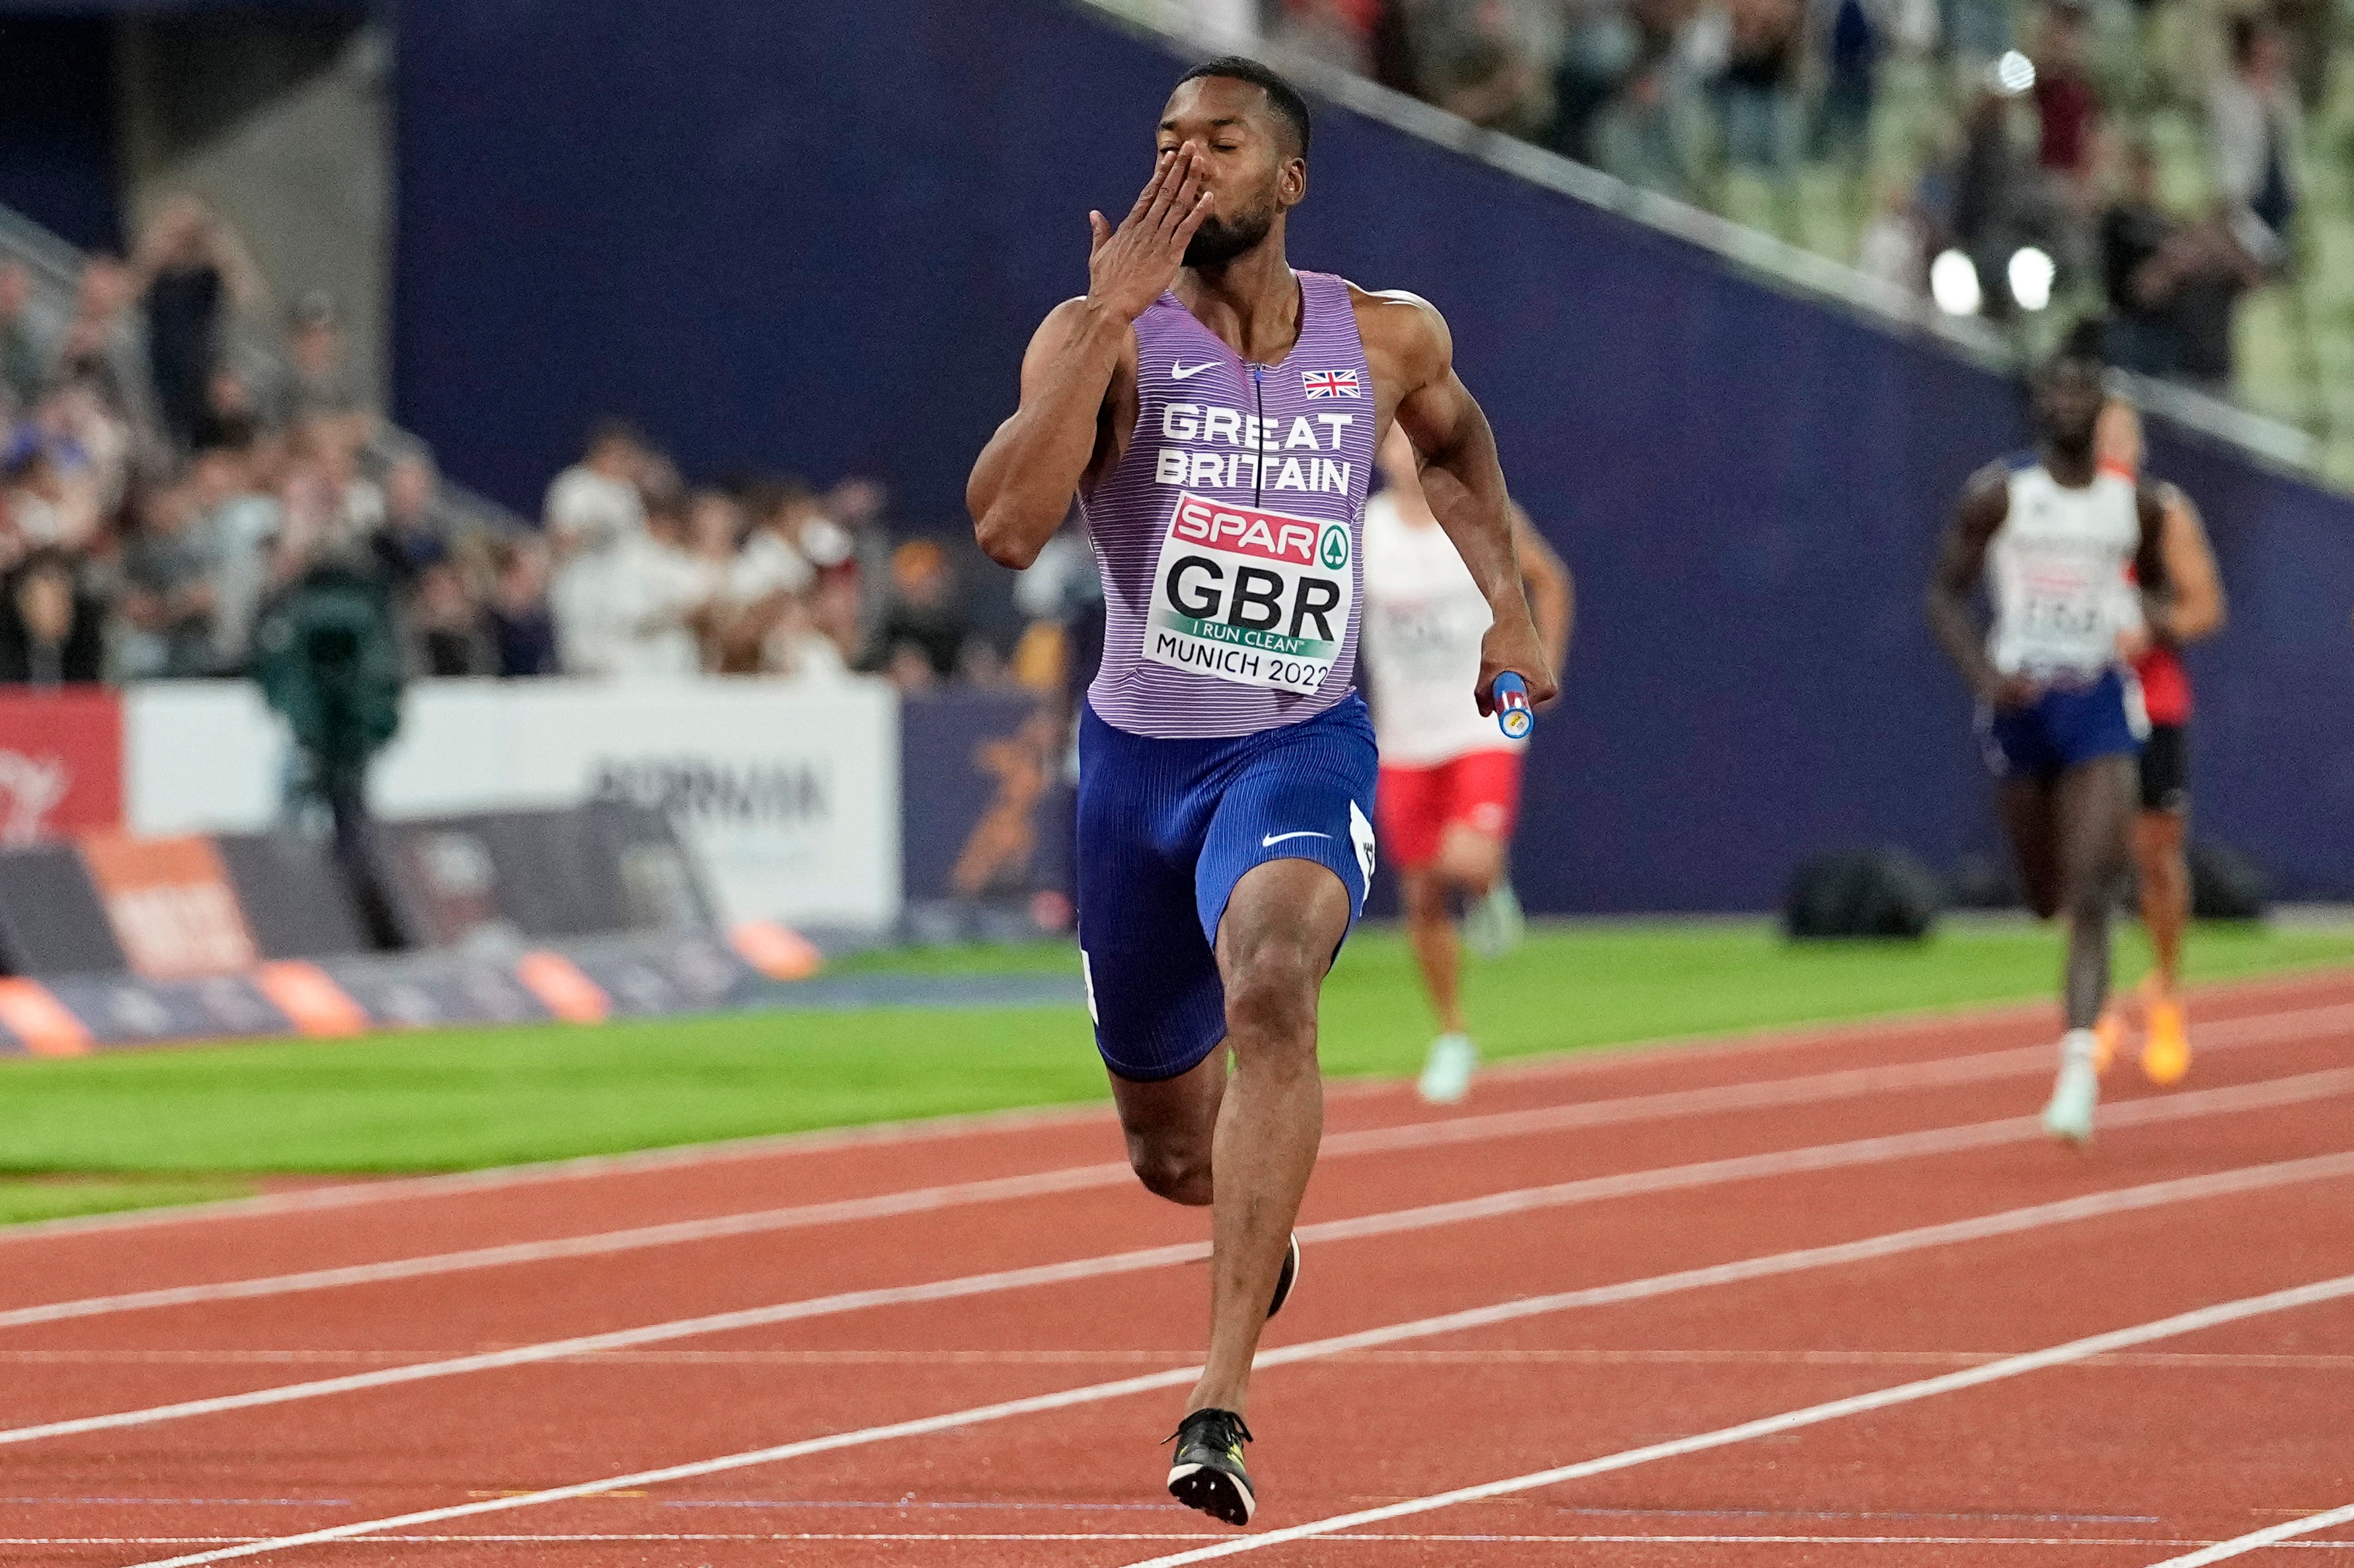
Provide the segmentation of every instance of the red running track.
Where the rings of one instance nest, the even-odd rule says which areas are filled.
[[[1146,1197],[1117,1167],[1117,1133],[1100,1110],[758,1144],[182,1212],[141,1222],[0,1232],[0,1563],[127,1565],[197,1560],[399,1564],[1125,1564],[1184,1561],[1394,1564],[2151,1563],[2354,1501],[2354,972],[2210,991],[2195,1002],[2201,1056],[2188,1085],[2159,1097],[2118,1069],[2100,1139],[2084,1155],[2047,1146],[2030,1120],[2050,1080],[2052,1019],[2033,1008],[1572,1058],[1490,1075],[1462,1109],[1435,1118],[1397,1086],[1339,1086],[1310,1207],[1302,1292],[1270,1332],[1252,1414],[1265,1509],[1252,1532],[1227,1532],[1161,1494],[1161,1451],[1201,1335],[1203,1218]],[[2354,1546],[2345,1526],[2300,1539]]]

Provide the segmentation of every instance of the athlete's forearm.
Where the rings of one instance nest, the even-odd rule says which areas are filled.
[[[1513,535],[1512,511],[1490,429],[1483,416],[1466,419],[1448,446],[1427,457],[1423,475],[1425,492],[1434,513],[1500,622],[1507,614],[1530,615]]]
[[[1999,678],[1987,654],[1966,592],[1957,592],[1942,577],[1932,584],[1926,601],[1927,618],[1935,639],[1973,691],[1980,696],[1990,696],[1999,684]]]
[[[1062,524],[1095,455],[1104,399],[1121,359],[1130,329],[1112,313],[1084,302],[1059,313],[1064,331],[1024,367],[1023,406],[997,429],[978,458],[968,485],[968,504],[982,550],[1002,566],[1028,567]]]

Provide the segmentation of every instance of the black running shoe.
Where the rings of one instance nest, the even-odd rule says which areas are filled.
[[[1285,1305],[1297,1282],[1300,1268],[1300,1246],[1295,1233],[1289,1239],[1274,1293],[1267,1315],[1271,1319]]]
[[[1184,1417],[1174,1437],[1176,1451],[1167,1484],[1171,1494],[1188,1506],[1237,1527],[1247,1526],[1256,1510],[1256,1497],[1244,1461],[1243,1444],[1254,1439],[1240,1415],[1224,1410],[1204,1409]]]

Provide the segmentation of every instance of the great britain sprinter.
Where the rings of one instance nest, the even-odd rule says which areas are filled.
[[[1229,57],[1182,78],[1161,114],[1152,176],[1118,228],[1090,212],[1089,291],[1049,313],[1023,358],[1020,406],[979,455],[967,491],[980,544],[999,563],[1025,567],[1057,530],[1076,493],[1105,584],[1107,645],[1079,718],[1078,928],[1091,1013],[1135,1171],[1153,1193],[1212,1211],[1210,1333],[1205,1364],[1182,1409],[1168,1489],[1187,1504],[1239,1527],[1257,1508],[1243,1449],[1251,1367],[1263,1327],[1299,1272],[1293,1225],[1321,1138],[1317,1017],[1321,982],[1364,901],[1373,870],[1376,743],[1352,677],[1360,623],[1362,520],[1377,444],[1394,421],[1416,448],[1437,515],[1492,609],[1472,698],[1489,713],[1497,675],[1515,671],[1542,703],[1556,686],[1522,591],[1503,478],[1488,419],[1454,372],[1448,326],[1427,302],[1289,267],[1287,215],[1307,196],[1310,115],[1298,90],[1262,64]]]
[[[2055,1138],[2081,1144],[2090,1139],[2098,1095],[2099,1034],[2110,987],[2110,925],[2137,802],[2137,760],[2148,726],[2133,664],[2157,641],[2175,641],[2179,601],[2168,590],[2163,552],[2168,490],[2097,467],[2094,431],[2105,400],[2102,365],[2079,332],[2037,374],[2031,394],[2038,452],[1990,464],[1968,483],[1946,534],[1927,602],[1932,629],[1979,700],[1980,728],[2027,904],[2040,916],[2064,916],[2067,927],[2061,1063],[2042,1123]],[[1981,641],[1969,602],[1983,577],[1993,605],[1993,625]]]

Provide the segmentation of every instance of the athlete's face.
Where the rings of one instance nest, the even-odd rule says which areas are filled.
[[[2066,360],[2044,372],[2036,387],[2033,408],[2043,436],[2054,447],[2067,453],[2082,454],[2090,452],[2105,395],[2097,369],[2087,364]]]
[[[1200,159],[1212,201],[1210,215],[1196,230],[1182,259],[1189,268],[1223,266],[1266,240],[1279,216],[1305,195],[1306,163],[1294,152],[1287,123],[1270,109],[1264,90],[1251,83],[1221,78],[1203,78],[1182,83],[1169,101],[1158,135],[1159,155],[1166,159],[1190,143]]]

